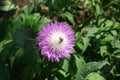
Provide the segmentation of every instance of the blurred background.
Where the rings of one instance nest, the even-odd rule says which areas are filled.
[[[0,0],[0,80],[120,80],[120,24],[120,0]],[[63,59],[59,62],[55,62],[53,63],[48,61],[41,55],[39,49],[38,51],[37,43],[35,39],[38,33],[45,24],[52,22],[53,21],[58,21],[70,24],[75,32],[76,40],[74,48],[74,53],[67,59]]]

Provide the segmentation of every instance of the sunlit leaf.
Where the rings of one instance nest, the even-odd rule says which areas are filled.
[[[62,14],[62,16],[67,18],[74,26],[75,24],[74,17],[71,13],[67,12],[66,12]]]
[[[105,78],[97,73],[91,73],[84,79],[87,80],[97,80],[95,79],[100,80],[105,80]]]
[[[101,46],[100,48],[100,52],[101,56],[104,56],[109,55],[107,50],[107,46]]]
[[[3,0],[1,1],[0,2],[0,10],[3,11],[9,11],[15,8],[15,6],[11,1],[7,0]]]

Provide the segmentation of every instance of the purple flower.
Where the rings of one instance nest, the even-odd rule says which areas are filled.
[[[41,50],[41,54],[46,57],[49,61],[56,62],[60,62],[58,61],[62,58],[68,58],[69,56],[69,54],[73,53],[73,48],[75,40],[74,32],[71,27],[70,25],[62,23],[63,22],[52,22],[54,23],[50,23],[46,25],[42,28],[41,32],[39,32],[39,33],[36,39],[37,39],[39,48]]]

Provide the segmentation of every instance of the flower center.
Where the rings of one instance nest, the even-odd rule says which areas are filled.
[[[54,32],[50,35],[49,40],[49,42],[52,48],[55,49],[59,50],[65,47],[67,42],[67,39],[64,33],[60,32]]]

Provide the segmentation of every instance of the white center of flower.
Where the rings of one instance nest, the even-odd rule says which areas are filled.
[[[51,45],[53,49],[55,49],[59,50],[65,47],[67,43],[67,39],[64,33],[60,32],[53,32],[49,38],[50,44]]]

